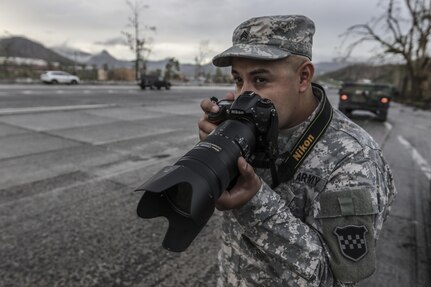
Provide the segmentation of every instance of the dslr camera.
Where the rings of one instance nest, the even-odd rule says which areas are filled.
[[[165,249],[177,252],[185,251],[205,225],[214,212],[215,202],[220,196],[224,190],[228,189],[234,185],[239,175],[237,164],[238,157],[242,156],[255,167],[275,169],[275,160],[278,155],[278,119],[275,107],[271,101],[263,98],[254,92],[245,92],[234,101],[211,99],[217,103],[220,109],[218,113],[208,114],[208,120],[219,124],[207,138],[201,141],[174,164],[162,169],[136,190],[143,193],[137,208],[138,216],[143,218],[166,217],[170,223],[162,244]]]

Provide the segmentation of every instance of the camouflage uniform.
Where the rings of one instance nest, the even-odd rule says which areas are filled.
[[[375,244],[394,195],[394,187],[391,173],[382,156],[380,148],[368,134],[338,111],[334,111],[334,116],[328,129],[296,172],[293,179],[280,185],[274,191],[264,182],[271,182],[269,170],[256,170],[264,181],[262,188],[250,202],[240,209],[224,212],[222,247],[219,256],[221,277],[218,286],[343,286],[342,282],[356,282],[371,275],[375,266]],[[366,226],[367,232],[363,240],[367,250],[363,257],[356,262],[343,255],[340,249],[338,237],[333,233],[336,228],[346,226]],[[315,116],[316,110],[309,119],[292,130],[280,135],[279,144],[283,152],[289,150]],[[314,91],[316,96],[325,92],[315,86]]]
[[[217,286],[352,286],[357,282],[371,275],[375,268],[375,244],[395,194],[395,188],[390,170],[383,158],[379,147],[368,134],[338,111],[334,111],[333,118],[328,128],[290,180],[281,184],[273,190],[267,185],[271,180],[269,170],[255,170],[263,180],[263,185],[256,195],[244,206],[238,209],[224,212],[224,219],[222,229],[222,247],[219,253],[219,263],[220,275]],[[242,31],[252,31],[247,28],[250,24],[260,26],[265,32],[274,30],[273,21],[287,20],[290,27],[307,26],[315,32],[310,20],[302,16],[278,16],[274,17],[255,18],[239,26],[234,33],[234,47],[215,57],[213,61],[217,66],[230,65],[230,57],[249,57],[250,50],[258,58],[268,58],[266,52],[260,52],[260,48],[247,48],[237,43],[254,37],[248,32],[241,37]],[[280,132],[279,140],[280,154],[289,151],[316,115],[321,103],[305,122],[289,130]],[[319,85],[313,85],[313,92],[316,98],[322,99],[324,91]],[[277,52],[278,47],[271,47],[271,51],[276,59],[286,47]],[[311,58],[311,45],[309,50],[294,52]],[[303,42],[311,43],[311,39],[302,39]],[[288,46],[287,53],[292,50]]]

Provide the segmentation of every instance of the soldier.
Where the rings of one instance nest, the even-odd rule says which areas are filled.
[[[270,188],[271,176],[267,169],[254,169],[243,157],[238,158],[239,179],[233,188],[223,193],[216,204],[218,210],[223,210],[222,247],[219,253],[219,286],[351,286],[374,273],[375,267],[375,246],[384,221],[388,213],[395,194],[395,188],[390,170],[382,156],[381,149],[366,132],[328,104],[324,89],[312,82],[314,68],[312,62],[312,38],[315,30],[314,23],[306,17],[297,15],[253,18],[239,25],[233,32],[233,46],[213,58],[213,65],[221,67],[231,66],[236,86],[236,93],[228,93],[226,98],[233,99],[245,91],[253,91],[273,102],[278,113],[280,157],[276,163],[281,164],[288,158],[302,161],[289,175],[287,169],[280,169],[282,181],[276,188]],[[207,119],[208,112],[217,112],[218,106],[208,100],[203,100],[200,105],[205,113],[198,123],[200,139],[204,139],[216,126]],[[321,131],[318,137],[304,137],[313,125],[320,126]],[[323,110],[330,111],[330,116],[322,118]]]

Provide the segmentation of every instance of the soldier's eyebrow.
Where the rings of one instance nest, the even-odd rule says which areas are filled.
[[[258,68],[249,72],[247,73],[252,76],[264,74],[271,74],[270,70],[263,68]],[[232,75],[239,75],[240,73],[234,69],[231,70]]]

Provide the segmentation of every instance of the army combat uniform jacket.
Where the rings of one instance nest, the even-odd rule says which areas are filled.
[[[392,176],[389,168],[382,156],[379,146],[364,130],[334,109],[332,121],[324,134],[290,180],[281,184],[273,190],[268,185],[271,181],[270,173],[266,170],[256,170],[263,180],[262,188],[246,205],[239,209],[224,212],[222,231],[222,247],[219,253],[219,264],[220,274],[217,286],[353,286],[357,282],[371,275],[375,269],[375,246],[383,223],[389,211],[395,192]],[[279,136],[279,146],[282,153],[292,148],[298,138],[316,115],[323,101],[305,122]],[[325,90],[313,84],[313,92],[318,99],[322,99]]]

